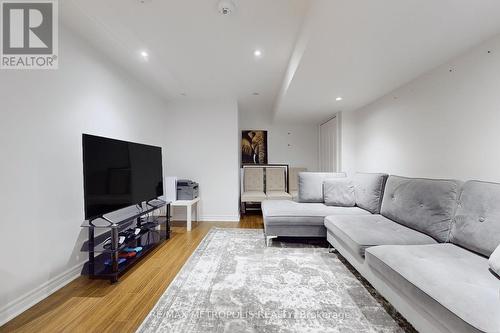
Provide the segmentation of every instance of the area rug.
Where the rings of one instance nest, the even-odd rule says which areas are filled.
[[[168,288],[139,328],[137,332],[274,332],[401,332],[405,331],[342,262],[337,255],[329,253],[328,248],[305,244],[276,242],[270,247],[265,247],[263,230],[214,228],[207,235]]]

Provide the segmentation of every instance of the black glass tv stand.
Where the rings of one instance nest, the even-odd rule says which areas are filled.
[[[117,282],[120,276],[163,242],[170,238],[170,203],[160,200],[153,200],[129,208],[128,214],[117,219],[108,216],[112,214],[84,221],[81,226],[88,229],[88,240],[82,245],[82,251],[88,252],[89,261],[83,267],[82,274],[92,279],[106,279],[113,283]],[[165,216],[159,216],[154,213],[165,207]]]

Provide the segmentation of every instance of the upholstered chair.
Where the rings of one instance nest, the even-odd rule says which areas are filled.
[[[265,180],[266,187],[266,193],[267,199],[272,200],[289,200],[293,197],[287,192],[286,183],[286,168],[282,167],[266,167],[266,182]]]
[[[267,198],[264,192],[264,168],[260,167],[247,167],[243,169],[243,189],[241,197],[241,202],[243,206],[243,210],[245,213],[245,203],[250,202],[255,202],[259,203]]]
[[[289,189],[288,193],[292,196],[293,200],[297,200],[298,198],[298,174],[301,172],[306,172],[307,168],[306,168],[293,167],[289,168]]]

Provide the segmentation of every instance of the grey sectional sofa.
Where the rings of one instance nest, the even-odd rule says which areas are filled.
[[[324,221],[327,239],[419,332],[500,332],[500,278],[488,268],[488,258],[500,243],[500,184],[496,184],[477,181],[467,181],[418,179],[390,176],[385,184],[380,211],[373,214],[366,212],[359,214],[326,214]],[[358,182],[364,177],[373,181],[377,177],[372,175],[357,175]],[[278,212],[272,207],[267,207],[263,214]],[[356,196],[356,204],[361,190],[358,185]],[[294,210],[289,210],[291,216],[298,210],[296,205]],[[270,222],[270,217],[264,216],[264,220]],[[289,222],[288,227],[292,228],[295,224]],[[295,235],[298,236],[299,229],[295,229]],[[298,205],[308,205],[305,203],[294,203]],[[280,214],[284,215],[282,206]],[[281,223],[286,224],[283,217]]]

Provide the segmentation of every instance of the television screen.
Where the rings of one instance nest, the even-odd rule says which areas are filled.
[[[83,159],[84,181],[85,220],[100,216],[125,207],[135,205],[145,201],[151,200],[163,195],[162,168],[162,154],[161,147],[158,147],[83,134]]]

